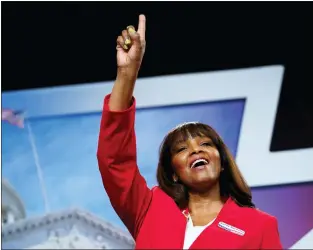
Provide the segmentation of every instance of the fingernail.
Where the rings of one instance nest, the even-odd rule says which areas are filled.
[[[131,40],[128,38],[126,38],[125,41],[125,45],[127,45],[131,44]]]
[[[130,34],[135,34],[136,32],[133,26],[127,26],[127,29]]]
[[[128,46],[124,44],[123,47],[125,50],[128,50]]]

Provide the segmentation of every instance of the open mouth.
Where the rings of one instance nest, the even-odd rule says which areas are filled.
[[[195,168],[207,165],[209,162],[207,160],[203,159],[199,159],[195,161],[191,164],[190,168]]]

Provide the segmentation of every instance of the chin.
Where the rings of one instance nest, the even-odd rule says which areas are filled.
[[[211,188],[216,185],[219,185],[219,182],[217,178],[211,179],[213,178],[196,178],[198,179],[194,179],[188,186],[194,190],[203,191],[207,191]]]

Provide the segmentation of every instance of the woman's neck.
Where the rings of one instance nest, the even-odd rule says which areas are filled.
[[[188,206],[190,214],[197,214],[210,213],[208,214],[215,213],[219,213],[225,202],[225,198],[221,197],[220,192],[219,185],[217,185],[206,192],[198,193],[200,192],[189,192],[189,199]]]

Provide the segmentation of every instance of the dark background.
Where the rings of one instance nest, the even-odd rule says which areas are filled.
[[[137,26],[138,14],[145,13],[147,18],[147,49],[140,75],[142,77],[238,68],[280,64],[286,67],[272,141],[271,150],[276,151],[313,147],[313,106],[311,85],[313,84],[313,77],[310,71],[313,65],[313,5],[309,2],[197,2],[53,2],[1,2],[2,6],[2,90],[7,91],[32,88],[97,82],[115,79],[116,72],[115,55],[116,38],[126,26],[132,24]]]

